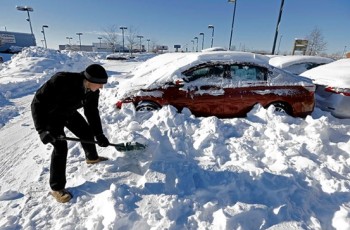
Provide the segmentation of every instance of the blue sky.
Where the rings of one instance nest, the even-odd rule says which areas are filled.
[[[15,5],[30,6],[35,10],[30,15],[35,36],[39,46],[43,37],[41,30],[42,25],[48,25],[45,31],[48,47],[58,49],[58,44],[68,44],[67,36],[72,37],[71,43],[79,44],[79,39],[76,32],[82,32],[81,40],[83,45],[90,45],[94,42],[99,42],[98,38],[108,28],[114,25],[132,28],[144,37],[144,45],[147,38],[161,45],[166,45],[173,50],[173,45],[178,44],[191,50],[193,46],[191,41],[195,36],[199,37],[199,49],[202,44],[202,37],[199,33],[204,33],[204,48],[210,47],[212,29],[208,29],[209,24],[215,26],[214,46],[228,47],[230,36],[233,11],[233,4],[225,0],[48,0],[1,0],[0,15],[0,30],[20,32],[30,32],[29,24],[26,20],[27,13],[16,10]],[[284,52],[290,52],[295,38],[305,38],[316,26],[320,29],[328,45],[326,53],[343,53],[344,49],[350,50],[350,0],[285,0],[284,8],[275,51]],[[237,5],[232,42],[238,49],[271,51],[281,2],[280,0],[237,0]]]

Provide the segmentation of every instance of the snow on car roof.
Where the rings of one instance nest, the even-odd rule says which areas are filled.
[[[245,63],[253,63],[256,65],[268,68],[274,68],[268,64],[269,57],[263,55],[246,52],[228,51],[214,51],[212,52],[180,53],[168,53],[159,55],[144,62],[131,72],[130,78],[121,82],[118,88],[118,92],[117,97],[120,98],[137,93],[138,90],[143,89],[155,89],[164,86],[165,83],[174,82],[183,78],[182,72],[190,68],[201,64],[210,62]],[[269,84],[310,84],[311,80],[308,82],[304,79],[288,76],[292,74],[287,73],[282,70],[276,69],[275,73],[279,74]]]
[[[281,68],[285,68],[291,65],[307,62],[310,62],[319,64],[323,64],[333,62],[334,60],[330,58],[315,56],[314,56],[295,55],[291,56],[279,56],[271,57],[269,61],[269,64],[276,67]]]
[[[309,70],[302,73],[301,76],[307,77],[313,80],[314,83],[323,85],[344,88],[350,88],[350,60],[349,58],[347,59],[341,59]]]
[[[238,62],[257,63],[255,64],[266,66],[268,59],[262,55],[244,52],[226,51],[213,51],[211,52],[182,53],[171,53],[163,54],[151,59],[140,65],[137,69],[133,74],[140,77],[146,76],[149,77],[153,75],[154,71],[158,71],[156,78],[159,78],[159,72],[164,71],[168,75],[178,70],[182,71],[192,66],[208,62],[223,61],[234,62]]]
[[[150,86],[154,84],[158,85],[167,82],[173,82],[180,78],[181,72],[193,66],[208,62],[224,61],[231,62],[240,62],[255,63],[261,66],[268,66],[268,58],[262,55],[244,52],[224,51],[215,51],[211,52],[182,53],[170,53],[162,54],[148,60],[137,67],[132,73],[133,80],[126,84]]]
[[[226,51],[228,50],[222,47],[212,47],[210,48],[204,49],[200,52],[206,52],[221,51]]]

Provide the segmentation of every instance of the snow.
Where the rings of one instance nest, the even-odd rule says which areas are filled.
[[[299,75],[304,72],[311,68],[313,68],[317,66],[330,63],[334,61],[333,59],[324,57],[316,56],[299,55],[295,55],[291,56],[281,56],[271,57],[268,63],[276,67],[281,68],[294,74]]]
[[[334,61],[333,59],[324,57],[317,56],[297,55],[291,55],[289,56],[276,56],[269,59],[269,63],[274,66],[280,68],[284,69],[285,68],[292,65],[307,62],[321,64],[329,63]]]
[[[206,52],[221,51],[227,51],[225,48],[221,47],[214,47],[210,48],[204,49],[200,52]]]
[[[121,111],[115,110],[116,94],[123,82],[130,77],[129,71],[137,69],[148,57],[142,57],[135,61],[108,61],[96,53],[82,53],[60,52],[33,47],[17,55],[0,66],[0,115],[2,124],[0,130],[0,229],[197,229],[267,229],[271,230],[294,229],[350,229],[350,136],[350,119],[338,119],[316,108],[312,114],[304,119],[274,113],[272,108],[266,110],[258,105],[244,118],[220,119],[213,117],[194,117],[187,108],[179,113],[170,105],[158,111],[142,114],[136,112],[132,105],[124,105]],[[30,104],[35,90],[56,71],[82,71],[89,63],[102,63],[108,71],[110,78],[101,93],[100,112],[105,134],[114,142],[136,141],[147,144],[146,151],[124,153],[116,151],[113,147],[97,148],[100,155],[110,157],[109,161],[90,166],[85,163],[83,150],[78,143],[70,142],[67,165],[67,187],[73,194],[73,199],[67,204],[57,203],[49,194],[49,169],[52,146],[42,144],[33,126],[30,110]]]
[[[196,86],[200,89],[200,86],[208,84],[220,87],[233,87],[238,85],[247,87],[259,85],[266,85],[265,81],[259,82],[255,81],[253,82],[248,79],[245,81],[237,81],[233,79],[229,79],[225,78],[220,81],[216,78],[199,79],[188,83],[184,82],[185,77],[182,72],[191,68],[208,62],[215,63],[254,63],[254,65],[263,67],[269,69],[273,77],[268,78],[268,85],[313,85],[310,79],[298,77],[269,65],[267,56],[247,52],[225,51],[212,51],[208,52],[188,53],[168,53],[157,56],[148,60],[141,64],[129,75],[127,80],[121,82],[118,92],[119,99],[137,95],[145,95],[140,89],[155,89],[165,87],[170,83],[175,83],[180,82],[184,85],[180,89],[188,90]],[[220,91],[215,90],[204,92],[213,95],[219,95],[224,93],[223,89]],[[157,93],[152,95],[154,96],[162,96]],[[237,69],[236,74],[240,74]],[[198,93],[204,93],[202,91]]]
[[[315,84],[317,84],[335,87],[344,88],[350,88],[350,60],[349,58],[347,59],[341,59],[325,65],[320,66],[302,73],[301,75],[309,78],[312,79]]]

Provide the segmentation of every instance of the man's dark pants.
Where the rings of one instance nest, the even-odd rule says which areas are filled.
[[[68,148],[67,145],[67,141],[56,141],[53,145],[54,147],[51,158],[50,173],[50,185],[51,189],[57,191],[65,188],[66,182],[66,168]],[[55,136],[65,136],[64,127],[71,131],[74,135],[81,139],[92,141],[94,140],[94,136],[92,131],[90,127],[86,121],[83,117],[79,112],[75,112],[65,123],[59,123],[51,124],[50,132]],[[92,144],[81,143],[82,147],[84,150],[86,158],[92,160],[99,158],[96,149],[96,145]]]

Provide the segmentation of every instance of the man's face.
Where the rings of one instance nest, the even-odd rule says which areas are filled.
[[[94,92],[99,89],[102,89],[103,88],[103,84],[94,83],[87,81],[86,86],[86,88],[92,91],[93,92]]]

